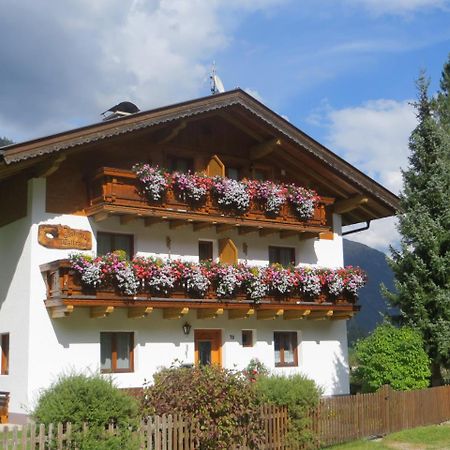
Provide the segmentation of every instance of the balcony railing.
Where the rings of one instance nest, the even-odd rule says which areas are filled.
[[[139,293],[135,295],[126,295],[113,287],[94,289],[83,286],[79,274],[72,268],[69,260],[58,260],[41,266],[41,270],[46,286],[46,306],[54,312],[53,317],[62,317],[67,315],[67,311],[72,312],[73,307],[85,307],[111,309],[118,307],[149,309],[157,308],[183,311],[188,312],[189,308],[206,311],[231,310],[230,318],[243,318],[247,314],[253,314],[256,310],[258,318],[274,318],[282,315],[285,319],[316,318],[343,319],[351,317],[359,308],[355,303],[355,297],[334,297],[321,294],[314,298],[306,297],[296,294],[285,296],[267,296],[256,301],[248,299],[244,292],[239,292],[233,299],[219,299],[212,287],[203,298],[191,298],[180,285],[165,296],[153,296],[148,293]]]
[[[89,180],[89,207],[86,212],[90,216],[105,217],[109,214],[125,215],[132,214],[151,219],[171,220],[181,222],[183,221],[197,223],[224,224],[246,228],[266,229],[268,230],[303,233],[314,233],[327,232],[331,230],[331,222],[325,206],[331,205],[335,200],[327,197],[321,197],[314,211],[313,217],[307,220],[301,220],[288,204],[283,205],[278,216],[272,217],[267,214],[258,202],[253,201],[246,213],[239,215],[224,211],[217,204],[213,196],[209,194],[204,204],[197,206],[181,201],[176,195],[172,188],[168,189],[166,196],[162,202],[150,202],[141,192],[141,186],[134,172],[125,170],[103,167]]]

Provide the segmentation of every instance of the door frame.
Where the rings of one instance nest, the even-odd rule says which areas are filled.
[[[194,329],[194,360],[197,365],[199,361],[198,354],[198,340],[207,340],[209,339],[208,335],[211,336],[211,340],[216,340],[218,345],[218,358],[219,360],[218,365],[222,368],[222,329]]]

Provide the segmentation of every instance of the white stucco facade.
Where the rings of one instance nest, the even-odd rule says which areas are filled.
[[[71,316],[63,319],[51,319],[43,302],[46,296],[45,285],[39,268],[41,264],[67,257],[71,251],[45,248],[38,243],[38,224],[59,224],[90,231],[93,235],[93,248],[96,248],[96,232],[101,231],[133,234],[136,254],[198,260],[198,239],[213,240],[216,257],[218,234],[212,228],[194,232],[190,226],[172,230],[164,223],[145,228],[143,221],[134,221],[122,226],[117,216],[98,223],[87,217],[79,215],[58,215],[45,213],[45,178],[29,180],[28,216],[0,229],[0,333],[10,333],[10,363],[8,375],[0,375],[0,390],[11,392],[10,413],[12,420],[18,414],[27,414],[40,390],[46,387],[63,371],[88,369],[98,371],[100,364],[100,331],[134,331],[134,372],[113,375],[118,385],[122,387],[141,386],[160,366],[168,366],[176,360],[194,363],[194,329],[220,329],[222,334],[222,365],[228,368],[244,368],[252,358],[257,358],[275,373],[300,372],[315,380],[327,395],[349,393],[346,320],[329,321],[289,320],[278,319],[267,321],[251,318],[243,320],[229,320],[226,314],[218,319],[198,320],[194,310],[181,320],[163,320],[161,310],[156,309],[147,318],[129,319],[125,309],[118,308],[111,316],[101,319],[90,319],[88,308],[76,308]],[[263,239],[256,234],[240,235],[234,231],[227,234],[237,246],[240,260],[252,265],[264,265],[268,263],[268,245],[295,247],[298,264],[308,264],[327,267],[339,267],[343,265],[343,251],[341,233],[340,216],[334,215],[333,219],[335,236],[333,240],[312,239],[301,241],[296,237],[281,239],[274,234]],[[275,368],[273,337],[274,331],[296,331],[298,343],[298,367]],[[241,334],[243,329],[254,329],[254,347],[242,347]],[[192,326],[191,334],[185,336],[181,325],[187,320]],[[248,248],[246,256],[243,252],[244,247]],[[166,244],[170,237],[170,249]]]

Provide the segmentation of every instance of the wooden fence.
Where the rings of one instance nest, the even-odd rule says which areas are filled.
[[[45,426],[44,425],[28,424],[19,429],[18,427],[5,427],[0,435],[0,450],[46,450],[50,448],[59,450],[72,448],[73,434],[71,424],[61,424]],[[146,423],[142,423],[135,433],[139,439],[141,449],[152,450],[194,450],[198,448],[188,423],[178,415],[151,416]],[[262,450],[282,450],[286,448],[284,444],[288,421],[287,409],[266,405],[261,410],[265,435],[265,442],[258,448]],[[105,432],[113,435],[117,430],[111,425]],[[247,445],[240,445],[238,450],[248,450]],[[87,431],[87,425],[84,430]]]
[[[407,392],[399,392],[383,386],[377,393],[325,398],[321,399],[318,409],[311,414],[311,429],[322,446],[327,446],[373,436],[378,436],[408,428],[441,423],[450,420],[450,385]],[[179,416],[152,416],[146,423],[142,423],[137,432],[141,443],[141,449],[154,450],[193,450],[197,448],[188,423]],[[21,431],[16,428],[5,428],[0,435],[0,450],[38,450],[48,449],[50,441],[54,443],[54,448],[59,450],[69,448],[73,437],[71,426],[59,424],[46,427],[42,425],[28,424]],[[258,448],[262,450],[294,450],[286,445],[286,434],[288,426],[288,414],[286,409],[267,405],[261,409],[265,433],[265,442]],[[106,433],[115,433],[114,427],[110,426]],[[238,450],[248,450],[248,446],[242,445]],[[295,450],[302,448],[297,446]]]
[[[440,423],[450,420],[450,386],[444,386],[405,392],[392,390],[389,386],[385,386],[375,393],[325,398],[321,399],[318,410],[313,414],[313,428],[323,446],[331,445],[374,436],[379,436],[404,429]]]

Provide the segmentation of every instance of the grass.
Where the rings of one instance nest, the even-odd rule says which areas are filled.
[[[374,441],[359,441],[341,445],[330,447],[330,449],[337,450],[408,450],[450,450],[450,424],[436,425],[416,428],[395,433],[389,435],[380,440]]]

